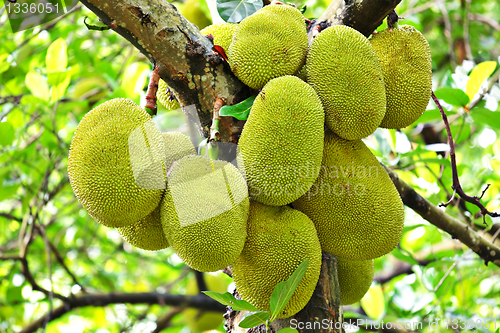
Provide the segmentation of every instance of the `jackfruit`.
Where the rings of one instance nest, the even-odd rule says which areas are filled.
[[[246,223],[249,206],[248,191],[246,183],[243,177],[236,167],[226,161],[213,161],[201,156],[186,156],[172,166],[168,178],[167,190],[161,205],[161,220],[166,237],[173,249],[186,265],[196,270],[205,272],[221,270],[234,262],[243,249],[246,236]]]
[[[196,150],[193,144],[187,136],[180,132],[166,132],[161,134],[165,142],[165,157],[166,155],[165,164],[167,171],[174,162],[179,160],[185,156],[192,155],[196,155]]]
[[[165,236],[161,222],[160,213],[161,205],[158,205],[151,213],[137,222],[124,227],[117,228],[118,233],[129,243],[133,246],[145,250],[155,251],[170,247]],[[166,156],[165,165],[165,173],[171,165],[171,164],[185,156],[190,155],[195,155],[196,151],[193,145],[187,136],[179,132],[161,133],[165,143],[165,152]]]
[[[370,288],[374,275],[374,260],[360,260],[354,261],[337,257],[337,269],[342,305],[349,305],[360,301]]]
[[[182,16],[183,16],[189,21],[195,25],[200,29],[202,29],[206,27],[212,23],[212,20],[208,16],[203,9],[207,10],[208,12],[208,8],[205,1],[201,0],[187,0],[183,5],[180,11]]]
[[[305,20],[299,11],[289,5],[267,5],[242,21],[235,30],[232,41],[228,51],[228,60],[232,71],[242,82],[254,89],[260,89],[271,79],[282,76],[295,74],[304,64],[308,46],[308,41]]]
[[[403,25],[396,28],[386,29],[372,36],[370,40],[381,64],[384,77],[387,100],[387,110],[380,127],[397,129],[411,125],[415,121],[423,114],[430,100],[432,88],[432,64],[430,47],[424,36],[412,26]]]
[[[217,329],[224,320],[223,315],[221,312],[205,311],[193,308],[188,308],[183,311],[183,316],[188,326],[192,332],[200,332]],[[227,276],[223,274],[212,275],[210,274],[202,274],[208,291],[212,291],[220,293],[223,293],[227,292],[228,285],[231,283],[231,279]],[[192,278],[188,280],[186,287],[186,295],[195,295],[199,293],[196,279]]]
[[[339,25],[329,27],[317,35],[311,44],[306,63],[307,77],[308,82],[317,92],[323,104],[325,112],[325,121],[327,126],[339,136],[348,140],[354,140],[363,138],[373,133],[380,124],[386,112],[386,101],[384,81],[381,67],[374,50],[367,38],[354,29],[347,26]]]
[[[222,23],[220,24],[214,24],[207,27],[200,31],[204,35],[212,34],[214,38],[212,44],[221,46],[226,52],[228,51],[231,43],[234,32],[238,24],[228,23]]]
[[[160,79],[159,81],[159,85],[157,93],[157,100],[168,110],[175,110],[180,108],[181,107],[179,103],[175,98],[171,100],[170,97],[171,97],[171,93],[172,92],[168,91],[167,92],[168,86],[164,80]]]
[[[160,216],[160,205],[151,212],[151,213],[137,222],[124,227],[120,227],[116,229],[123,239],[133,246],[144,250],[155,251],[161,250],[170,246],[163,231]]]
[[[292,316],[305,307],[311,297],[319,278],[322,257],[320,245],[314,225],[308,217],[302,213],[287,206],[277,207],[268,206],[251,201],[247,229],[248,235],[243,251],[232,266],[233,278],[238,292],[242,299],[247,301],[261,311],[270,311],[270,300],[274,287],[279,283],[288,279],[303,260],[310,259],[304,276],[284,310],[277,318],[286,318]]]
[[[366,260],[379,257],[391,251],[399,242],[403,231],[404,215],[403,204],[397,190],[387,174],[376,158],[361,140],[348,141],[341,138],[328,130],[325,134],[325,144],[322,165],[318,178],[315,183],[306,194],[293,203],[293,207],[305,213],[315,224],[323,251],[352,260]]]
[[[160,133],[156,128],[149,115],[131,100],[120,98],[116,98],[99,105],[86,114],[78,125],[71,143],[68,161],[68,173],[71,185],[78,200],[91,216],[99,222],[109,227],[122,227],[138,221],[151,213],[159,203],[165,188],[164,165],[161,161],[164,157],[164,144]]]
[[[320,100],[313,89],[307,84],[295,76],[284,76],[272,80],[265,86],[254,101],[250,114],[242,132],[239,142],[237,158],[239,168],[246,175],[251,198],[256,201],[269,205],[277,206],[289,204],[305,193],[314,182],[318,174],[322,156],[324,129],[324,114]]]

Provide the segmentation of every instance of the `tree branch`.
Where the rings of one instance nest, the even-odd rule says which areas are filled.
[[[426,199],[419,195],[411,186],[400,179],[396,173],[384,166],[391,179],[395,185],[405,205],[412,209],[426,220],[440,229],[449,233],[452,237],[457,239],[467,246],[482,258],[486,263],[491,262],[500,267],[500,248],[481,237],[472,229],[467,225],[445,213],[442,209],[438,208]]]
[[[225,312],[225,306],[203,294],[192,296],[174,295],[151,292],[149,293],[114,293],[99,295],[87,295],[71,298],[62,305],[53,310],[51,314],[47,314],[38,319],[24,328],[20,333],[29,333],[34,332],[42,326],[50,315],[50,321],[59,318],[73,309],[81,307],[92,306],[98,306],[102,307],[107,305],[124,303],[133,304],[155,304],[177,306],[188,307],[192,307],[204,310],[211,311]]]
[[[357,30],[367,37],[371,35],[376,28],[381,25],[383,21],[394,9],[402,0],[333,0],[327,9],[315,23],[310,31],[314,32],[319,27],[333,25],[347,25]]]
[[[239,102],[250,95],[251,90],[238,80],[231,71],[229,65],[217,54],[212,51],[213,44],[191,23],[182,16],[174,5],[161,0],[82,0],[82,3],[97,15],[107,26],[113,22],[117,27],[111,28],[129,41],[158,67],[160,76],[174,92],[175,96],[182,106],[196,105],[205,136],[208,136],[212,116],[211,112],[216,98],[224,99],[230,105]],[[230,134],[224,131],[221,134],[221,140],[226,142],[231,140]],[[239,132],[236,119],[231,119],[231,126],[235,127],[234,132]]]

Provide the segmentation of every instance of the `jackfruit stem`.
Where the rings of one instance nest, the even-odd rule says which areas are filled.
[[[157,114],[157,102],[156,104],[157,97],[157,93],[159,85],[160,76],[159,75],[159,68],[155,65],[151,75],[150,80],[145,98],[146,102],[145,109],[151,116],[153,116]]]

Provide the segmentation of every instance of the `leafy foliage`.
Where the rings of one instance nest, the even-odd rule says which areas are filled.
[[[151,67],[147,59],[113,31],[88,31],[83,22],[86,15],[92,23],[98,18],[87,9],[77,6],[76,11],[53,23],[12,34],[5,12],[0,18],[0,331],[16,332],[49,311],[50,303],[55,308],[63,303],[33,289],[19,256],[26,250],[26,262],[33,278],[42,288],[66,296],[89,293],[144,292],[155,291],[183,295],[189,271],[170,249],[154,253],[135,249],[121,239],[116,230],[106,228],[92,220],[75,199],[66,172],[68,150],[76,125],[91,108],[111,98],[126,97],[140,103]],[[414,25],[428,39],[432,52],[436,95],[443,100],[457,147],[458,171],[463,189],[470,195],[481,195],[486,184],[492,184],[481,200],[489,210],[500,207],[500,129],[498,76],[490,85],[484,80],[498,74],[498,64],[500,31],[494,27],[500,20],[496,2],[491,0],[432,3],[425,0],[410,2],[403,1],[396,11],[405,18],[401,23]],[[500,317],[500,276],[498,266],[484,264],[473,252],[407,208],[406,221],[400,248],[375,261],[377,280],[361,303],[344,308],[344,317],[389,322],[415,321],[424,323],[422,332],[431,332],[430,324],[441,318],[440,331],[453,332],[441,320],[489,323]],[[399,131],[380,129],[365,141],[381,161],[397,170],[399,176],[436,205],[447,201],[452,193],[450,160],[442,155],[447,149],[440,113],[432,102],[422,117],[413,125]],[[173,309],[169,306],[116,304],[111,306],[78,308],[48,324],[45,332],[149,332]],[[487,226],[483,225],[478,208],[466,202],[446,207],[445,211],[491,239],[500,221],[487,217]],[[307,1],[306,17],[319,17],[328,4],[328,0]],[[168,113],[159,105],[159,112],[174,128],[184,124],[176,112]],[[181,316],[174,316],[165,332],[180,332],[186,326]],[[227,19],[237,11],[232,1],[223,17]],[[481,332],[499,332],[498,326],[478,327]],[[400,267],[407,268],[405,274],[390,276]],[[473,61],[464,60],[469,46]],[[468,36],[463,27],[468,17]],[[442,24],[443,20],[450,23],[451,30]]]

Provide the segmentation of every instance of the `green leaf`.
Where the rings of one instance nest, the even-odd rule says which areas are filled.
[[[233,105],[226,105],[221,108],[219,112],[220,116],[231,116],[239,120],[247,120],[247,119],[256,96],[252,96],[237,104]]]
[[[390,253],[393,255],[393,256],[400,260],[408,263],[412,265],[419,265],[418,261],[413,258],[408,252],[397,247]]]
[[[3,146],[10,146],[13,142],[15,138],[15,131],[13,127],[10,123],[6,121],[7,122],[1,122],[0,125],[0,133],[2,133],[0,136],[0,147]]]
[[[477,107],[472,109],[471,108],[470,115],[475,123],[482,124],[486,125],[496,130],[500,130],[500,113],[498,112],[494,112],[490,110],[483,107]]]
[[[7,60],[9,53],[3,53],[5,54],[0,54],[0,74],[4,72],[8,69],[9,69],[10,65],[10,64]]]
[[[245,316],[243,320],[239,323],[239,327],[246,328],[250,328],[261,325],[266,323],[267,319],[269,319],[269,313],[266,311],[256,311],[258,312],[253,312]]]
[[[372,285],[360,302],[362,307],[365,312],[371,319],[376,320],[382,317],[385,311],[385,304],[384,295],[381,286],[377,284]]]
[[[67,66],[67,49],[65,41],[61,37],[52,43],[49,47],[47,51],[46,60],[47,73],[58,72],[63,71]]]
[[[51,98],[54,102],[61,99],[64,95],[68,86],[69,86],[71,78],[71,76],[69,72],[66,72],[62,73],[53,73],[59,76],[58,80],[56,84],[52,86],[51,94]],[[49,83],[50,82],[52,74],[48,74]],[[59,74],[63,74],[60,77]]]
[[[258,311],[255,307],[249,303],[243,300],[237,300],[233,295],[228,292],[224,293],[220,293],[209,291],[203,291],[203,293],[222,304],[227,306],[231,306],[235,311]]]
[[[469,101],[469,98],[466,93],[459,89],[456,89],[447,87],[443,87],[435,91],[434,93],[437,98],[443,100],[447,103],[456,106],[462,106],[462,107],[466,106]]]
[[[6,301],[10,303],[23,300],[22,291],[22,287],[9,287],[6,291]]]
[[[306,271],[309,261],[309,257],[301,263],[287,280],[279,283],[276,285],[271,296],[270,305],[271,313],[273,318],[280,314],[287,304],[292,296],[295,290],[299,284],[303,277]]]
[[[471,72],[469,76],[469,79],[466,86],[466,93],[471,101],[475,94],[479,92],[479,89],[484,80],[485,80],[492,74],[496,67],[497,63],[494,61],[486,61],[477,65]]]
[[[283,333],[298,333],[298,330],[290,328],[291,327],[286,327],[278,331],[278,333],[280,332]]]
[[[47,78],[43,76],[36,72],[29,72],[26,76],[25,81],[26,85],[32,94],[37,97],[43,100],[48,101],[50,96],[49,88],[47,82]]]
[[[263,0],[217,0],[216,3],[218,12],[222,19],[229,23],[236,23],[241,22],[245,18],[251,15],[263,7]]]

